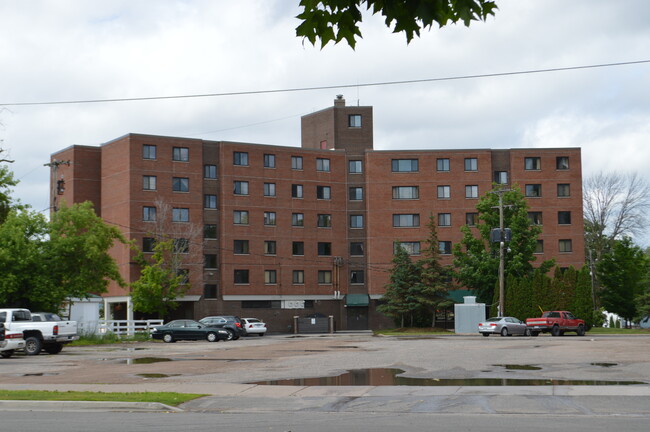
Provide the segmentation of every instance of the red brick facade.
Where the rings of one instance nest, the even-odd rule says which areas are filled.
[[[302,117],[302,148],[129,134],[98,147],[74,146],[52,155],[53,160],[72,162],[58,167],[57,176],[65,181],[65,192],[53,196],[57,203],[91,200],[100,216],[123,231],[126,237],[143,248],[143,239],[161,234],[190,241],[183,268],[188,271],[191,288],[175,315],[197,319],[207,315],[226,314],[261,317],[281,332],[291,327],[294,317],[312,314],[333,315],[337,329],[381,328],[392,324],[374,310],[384,290],[396,240],[416,248],[428,235],[426,226],[430,213],[437,219],[439,240],[453,245],[461,239],[460,227],[465,224],[479,197],[491,189],[497,171],[507,173],[507,181],[536,196],[528,198],[531,212],[541,212],[543,249],[538,260],[554,257],[560,266],[581,266],[584,261],[580,149],[574,148],[559,149],[463,150],[415,150],[373,151],[372,107],[349,107],[338,97],[333,107]],[[116,246],[112,252],[127,282],[139,278],[139,270],[133,262],[134,252],[125,246]],[[112,284],[105,296],[120,301],[128,297],[128,290]],[[351,306],[349,293],[367,295],[369,306]],[[451,264],[451,256],[443,255],[443,263]]]

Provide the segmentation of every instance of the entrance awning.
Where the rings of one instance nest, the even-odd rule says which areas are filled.
[[[364,307],[369,305],[369,298],[368,294],[346,294],[345,305],[347,307]]]

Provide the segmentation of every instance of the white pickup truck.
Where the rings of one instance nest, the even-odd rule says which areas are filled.
[[[25,309],[0,309],[0,323],[3,323],[7,334],[12,334],[21,333],[24,340],[24,345],[22,348],[27,355],[37,355],[43,350],[51,354],[58,354],[62,349],[64,344],[72,341],[78,339],[77,330],[77,323],[74,321],[64,321],[54,314],[48,314],[38,313],[33,316],[29,310]],[[1,354],[5,357],[10,356],[14,352],[5,351]],[[50,315],[55,321],[45,321],[46,315]]]
[[[16,349],[23,349],[25,344],[22,333],[7,333],[3,323],[0,323],[0,355],[4,358],[8,358],[12,356]]]

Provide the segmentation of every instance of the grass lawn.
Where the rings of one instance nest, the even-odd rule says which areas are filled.
[[[612,334],[619,334],[623,335],[632,334],[641,334],[650,335],[650,329],[635,329],[615,328],[593,327],[588,331],[588,334],[601,334],[605,335]]]
[[[435,335],[455,335],[454,331],[437,328],[394,328],[396,329],[375,330],[374,335],[395,336],[412,336]],[[594,327],[586,333],[595,335],[599,334],[604,335],[626,335],[631,334],[650,335],[650,329],[635,329],[613,328]]]
[[[62,392],[54,391],[18,390],[0,390],[0,400],[20,400],[43,401],[109,401],[132,402],[157,402],[172,406],[176,406],[194,399],[205,396],[204,394],[190,394],[167,392],[116,393],[93,392],[75,391]]]

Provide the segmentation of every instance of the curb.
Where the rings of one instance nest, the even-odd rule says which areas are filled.
[[[182,412],[185,410],[160,403],[150,402],[124,402],[102,401],[34,401],[12,400],[2,400],[0,403],[0,411],[74,411],[97,412],[115,411],[124,412]]]

